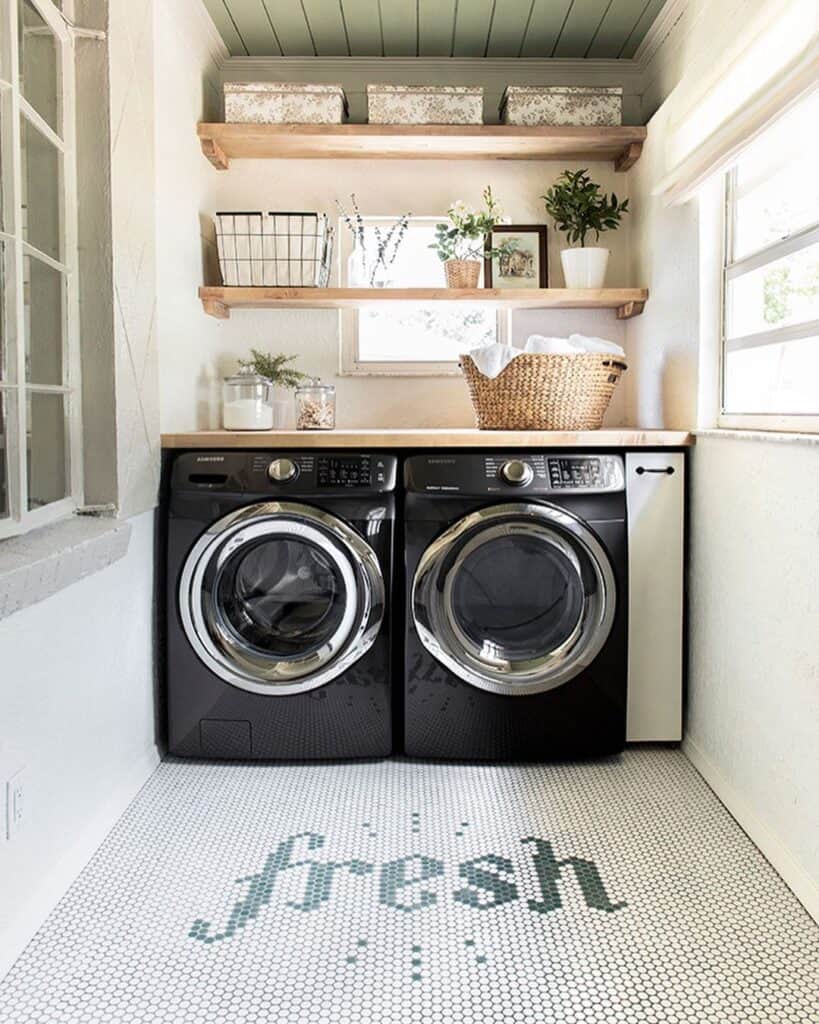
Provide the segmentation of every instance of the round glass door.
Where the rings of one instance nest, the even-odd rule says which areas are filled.
[[[239,643],[277,658],[299,656],[320,648],[336,635],[343,623],[349,596],[343,572],[334,559],[310,540],[284,535],[242,548],[217,569],[205,574],[212,577],[207,584],[212,589],[214,606],[228,630],[232,631]]]
[[[575,677],[598,654],[610,631],[615,610],[615,583],[609,560],[592,531],[573,515],[549,505],[522,504],[494,506],[462,519],[431,544],[422,557],[414,579],[412,602],[413,619],[422,643],[457,676],[483,690],[508,694],[525,694],[553,689]]]
[[[293,503],[270,502],[237,511],[216,522],[196,543],[187,558],[179,583],[180,612],[186,634],[200,658],[222,679],[253,692],[285,694],[310,690],[336,677],[371,648],[383,619],[385,594],[383,580],[375,552],[352,528],[327,512]]]

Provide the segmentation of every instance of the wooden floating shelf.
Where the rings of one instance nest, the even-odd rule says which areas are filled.
[[[227,170],[232,158],[334,159],[484,159],[577,161],[582,160],[611,160],[616,171],[627,171],[639,159],[647,129],[642,126],[603,127],[524,127],[505,125],[439,126],[347,124],[341,125],[291,125],[200,123],[197,128],[203,153],[218,170]]]
[[[369,288],[318,288],[212,287],[204,286],[199,288],[199,295],[206,313],[219,319],[228,319],[231,309],[334,309],[355,308],[377,304],[421,304],[445,302],[482,303],[509,309],[616,309],[617,319],[628,319],[641,314],[648,296],[648,289],[621,288],[577,290],[565,289],[527,289]]]

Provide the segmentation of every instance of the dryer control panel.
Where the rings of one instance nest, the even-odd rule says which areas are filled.
[[[551,493],[578,494],[617,492],[624,490],[625,482],[622,456],[610,454],[559,454],[526,452],[511,454],[466,454],[415,456],[406,461],[406,488],[412,492],[477,495],[488,494],[547,495]]]

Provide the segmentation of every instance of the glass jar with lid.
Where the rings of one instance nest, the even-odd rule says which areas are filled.
[[[243,367],[235,374],[224,379],[222,411],[223,427],[227,430],[269,430],[273,428],[273,410],[272,393],[273,389],[270,381],[255,372],[252,367]]]
[[[297,430],[332,430],[335,426],[335,409],[336,401],[335,386],[322,383],[319,378],[308,378],[296,388],[295,395]]]

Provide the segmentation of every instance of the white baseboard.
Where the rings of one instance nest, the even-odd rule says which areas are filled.
[[[729,812],[781,877],[810,915],[819,923],[819,884],[813,879],[781,840],[758,815],[748,802],[737,791],[708,757],[689,737],[682,743],[682,750]]]
[[[131,768],[108,799],[88,822],[72,845],[60,858],[28,900],[23,910],[3,923],[3,929],[0,933],[0,980],[6,974],[104,840],[128,806],[159,764],[159,755],[153,747],[144,752]]]

